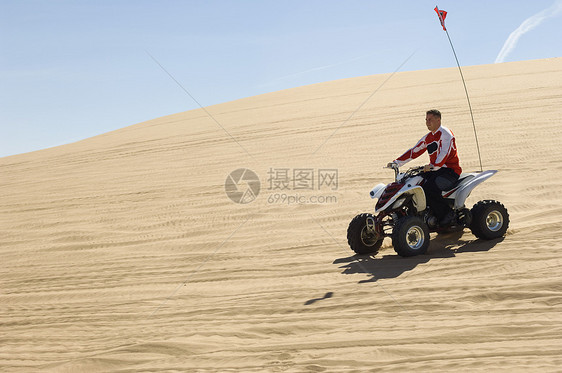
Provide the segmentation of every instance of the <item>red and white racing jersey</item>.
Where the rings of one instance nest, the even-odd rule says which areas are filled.
[[[454,134],[447,128],[441,125],[434,133],[430,132],[419,140],[417,144],[394,161],[400,166],[418,157],[427,150],[430,158],[430,163],[434,168],[434,170],[444,167],[453,169],[456,174],[460,175],[462,171],[459,163]]]

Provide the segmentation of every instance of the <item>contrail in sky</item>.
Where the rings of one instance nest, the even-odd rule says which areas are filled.
[[[541,24],[545,19],[554,17],[562,11],[562,0],[557,0],[552,6],[528,18],[514,31],[510,35],[504,44],[495,61],[495,63],[502,63],[510,52],[514,49],[520,37]]]
[[[268,83],[262,84],[259,86],[267,86],[276,83],[280,81],[289,79],[315,71],[323,70],[354,62],[362,59],[377,54],[375,53],[371,53],[369,54],[360,56],[336,63],[312,68],[302,71],[288,75],[276,78]]]

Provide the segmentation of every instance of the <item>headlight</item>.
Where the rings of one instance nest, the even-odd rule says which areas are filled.
[[[405,197],[401,197],[394,202],[392,206],[392,209],[397,209],[401,207],[406,199]]]

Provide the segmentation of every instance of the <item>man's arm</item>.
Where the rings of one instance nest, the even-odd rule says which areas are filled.
[[[408,150],[403,154],[399,157],[393,161],[399,166],[401,166],[414,159],[418,157],[426,151],[427,146],[425,140],[427,135],[419,140],[416,145]]]

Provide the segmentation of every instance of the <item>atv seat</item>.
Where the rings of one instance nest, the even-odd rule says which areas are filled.
[[[474,175],[468,174],[461,174],[459,178],[451,187],[446,190],[442,191],[444,192],[448,192],[453,190],[459,186],[459,185],[465,181],[474,177]]]

